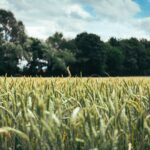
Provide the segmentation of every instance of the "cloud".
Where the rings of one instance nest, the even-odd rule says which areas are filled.
[[[79,4],[73,4],[75,5],[71,5],[66,8],[66,13],[70,18],[70,16],[75,18],[79,18],[86,19],[91,17],[89,13],[84,10],[83,9]]]
[[[139,12],[140,12],[140,8],[138,4],[131,0],[114,0],[116,1],[112,0],[81,0],[85,3],[87,3],[88,2],[95,10],[97,14],[98,19],[99,18],[103,17],[103,18],[105,17],[112,20],[121,20],[121,21],[126,19],[129,18],[133,17],[135,15]]]
[[[150,17],[144,18],[136,18],[136,15],[142,11],[139,4],[132,0],[75,0],[60,0],[62,1],[54,0],[0,0],[0,8],[11,10],[15,14],[16,18],[23,21],[26,27],[27,33],[31,36],[40,38],[45,39],[52,34],[57,31],[64,33],[66,37],[73,37],[77,34],[84,31],[92,32],[100,35],[104,41],[113,36],[120,38],[128,38],[132,36],[140,38],[144,37],[145,38],[150,38],[148,34],[150,30],[149,25],[150,27]]]
[[[142,29],[144,32],[149,34],[150,32],[150,17],[146,17],[146,18],[136,20],[134,23],[134,24],[138,29]]]
[[[72,2],[73,1],[67,0],[58,1],[50,0],[43,0],[45,1],[37,0],[8,0],[1,0],[0,3],[0,7],[3,8],[11,10],[15,15],[17,18],[23,21],[26,27],[27,32],[29,35],[41,38],[46,38],[50,35],[57,31],[61,31],[72,37],[76,35],[78,33],[76,32],[81,32],[84,28],[85,20],[86,20],[90,18],[90,13],[85,10],[80,4]]]
[[[101,39],[106,40],[107,40],[113,36],[114,37],[116,37],[120,39],[121,37],[121,39],[125,38],[136,37],[141,38],[143,34],[145,34],[144,32],[140,30],[135,28],[132,24],[116,22],[111,22],[110,24],[109,20],[104,20],[102,21],[96,21],[89,25],[88,26],[87,28],[89,32],[93,32],[96,33],[101,36]]]

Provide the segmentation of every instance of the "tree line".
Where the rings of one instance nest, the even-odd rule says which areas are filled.
[[[29,76],[89,76],[146,76],[150,75],[150,41],[143,39],[139,40],[135,38],[125,39],[117,39],[112,37],[106,42],[102,41],[98,35],[90,33],[84,32],[79,34],[73,39],[65,39],[62,33],[57,32],[53,35],[48,37],[45,41],[37,38],[29,37],[25,32],[25,27],[22,21],[17,20],[12,12],[0,9],[0,75],[3,76],[7,74],[9,76],[20,76],[24,75]]]

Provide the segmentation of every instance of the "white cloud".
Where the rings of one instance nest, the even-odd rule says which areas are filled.
[[[137,27],[137,25],[134,25],[138,22],[136,21],[131,21],[130,19],[130,24],[128,21],[127,23],[123,22],[124,23],[118,22],[110,22],[107,20],[103,20],[105,21],[97,22],[99,21],[93,22],[94,23],[89,25],[91,26],[88,26],[88,31],[96,33],[100,35],[102,39],[107,40],[111,37],[114,36],[112,37],[122,38],[120,39],[134,37],[140,38],[139,39],[144,37],[145,38],[149,38],[148,34],[143,30],[142,31],[142,27]]]
[[[0,0],[0,8],[8,9],[12,11],[18,19],[23,21],[26,27],[27,33],[31,36],[42,38],[46,38],[50,35],[57,31],[62,32],[68,37],[73,37],[77,34],[84,31],[92,32],[98,34],[105,40],[112,36],[119,38],[128,38],[132,36],[140,38],[144,37],[150,39],[149,33],[150,29],[150,17],[146,18],[134,18],[141,10],[139,5],[135,1],[131,0],[71,0],[60,0],[62,1],[54,0]],[[86,8],[90,5],[90,9]]]
[[[138,18],[134,24],[136,26],[140,29],[144,29],[142,30],[146,32],[144,33],[150,33],[150,17],[146,17],[148,18],[139,19]]]
[[[121,20],[121,21],[132,17],[138,13],[139,11],[140,13],[140,8],[138,4],[131,0],[83,0],[84,3],[88,3],[86,2],[88,1],[90,5],[94,8],[97,13],[98,18],[103,17],[103,18],[105,17],[109,19],[116,20]]]
[[[64,12],[66,10],[67,15],[70,17],[74,17],[77,18],[75,17],[79,18],[77,17],[84,19],[90,18],[90,15],[87,11],[83,10],[83,8],[78,4],[72,4],[74,5],[70,5],[66,8],[65,8]]]

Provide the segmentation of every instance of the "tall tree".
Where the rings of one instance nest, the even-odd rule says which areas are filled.
[[[42,72],[42,68],[46,65],[46,61],[44,59],[44,54],[47,49],[47,45],[43,42],[38,39],[34,38],[28,38],[27,42],[24,45],[24,47],[27,53],[28,64],[26,69],[25,69],[27,74],[32,75],[40,75]]]
[[[132,39],[124,40],[120,41],[120,47],[122,50],[124,54],[125,59],[124,62],[124,74],[127,75],[139,75],[141,70],[139,68],[140,54],[144,49],[143,45],[135,38],[130,38]]]
[[[122,75],[123,67],[124,60],[124,56],[122,50],[117,47],[113,47],[109,45],[106,47],[108,47],[107,54],[107,62],[106,60],[107,71],[106,71],[108,75],[112,76],[121,75]]]
[[[66,49],[62,50],[63,49],[57,49],[50,47],[48,47],[44,54],[44,59],[48,62],[47,67],[47,69],[46,74],[50,76],[63,76],[61,75],[65,76],[68,75],[67,69],[68,67],[71,68],[72,66],[72,64],[74,64],[76,60],[75,59],[74,52],[73,54],[70,50]]]
[[[104,43],[100,40],[100,37],[94,34],[89,34],[85,32],[78,35],[77,36],[75,40],[77,48],[77,57],[78,63],[77,68],[79,68],[79,70],[78,71],[83,73],[83,75],[94,75],[92,74],[102,75],[104,71],[105,67],[105,47]]]
[[[23,42],[24,42],[24,41],[26,37],[24,30],[24,26],[22,22],[21,21],[17,21],[12,12],[1,9],[0,10],[0,36],[1,40],[12,42],[17,42],[15,41]]]
[[[26,39],[26,35],[24,31],[25,30],[24,27],[23,23],[21,21],[17,21],[12,12],[1,9],[0,10],[0,58],[1,56],[0,63],[0,74],[3,75],[7,73],[8,75],[12,75],[17,74],[19,69],[18,67],[18,63],[20,59],[22,59],[24,53],[23,52],[22,44],[24,43]]]

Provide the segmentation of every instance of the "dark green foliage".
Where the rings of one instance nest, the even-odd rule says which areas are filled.
[[[123,68],[124,57],[123,53],[119,48],[115,47],[108,46],[107,56],[106,67],[107,65],[107,70],[108,74],[112,75],[114,76],[120,74],[121,76]]]
[[[19,69],[18,66],[17,68],[19,58],[21,58],[22,54],[22,48],[21,46],[10,42],[11,43],[3,43],[0,47],[0,58],[1,56],[0,61],[0,75],[6,75],[4,74],[10,75],[14,75],[18,73]]]
[[[48,69],[47,70],[45,74],[47,76],[54,76],[52,75],[59,76],[63,76],[61,75],[65,76],[68,75],[67,68],[67,67],[71,67],[74,62],[75,64],[75,57],[73,53],[67,50],[68,49],[61,51],[63,50],[58,50],[58,51],[54,49],[50,49],[50,50],[45,52],[45,60],[48,62],[46,66],[47,66]]]
[[[94,34],[82,33],[78,35],[77,36],[75,40],[77,47],[77,55],[78,65],[77,67],[79,72],[83,72],[83,75],[90,75],[94,74],[101,75],[103,73],[105,65],[105,55],[104,44],[100,39],[100,37]]]

